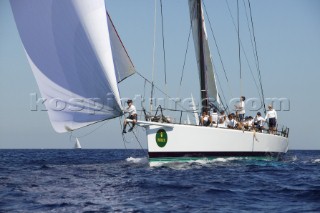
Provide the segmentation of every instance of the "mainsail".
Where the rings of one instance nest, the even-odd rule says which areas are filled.
[[[88,1],[78,0],[63,1],[47,0],[11,0],[11,5],[16,24],[30,65],[34,74],[51,121],[53,128],[58,132],[67,132],[100,121],[116,117],[122,115],[120,98],[117,83],[134,73],[134,68],[129,57],[122,44],[110,19],[106,14],[105,0],[92,0]]]
[[[220,107],[220,101],[216,84],[214,71],[209,48],[206,29],[200,0],[189,0],[190,21],[191,21],[193,36],[194,43],[199,73],[200,83],[202,92],[201,99],[208,99],[209,101],[208,105],[213,105],[216,107]]]

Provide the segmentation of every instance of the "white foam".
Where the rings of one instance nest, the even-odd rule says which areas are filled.
[[[164,165],[166,163],[160,162],[151,162],[149,163],[151,167],[160,167]]]
[[[316,159],[311,162],[315,163],[320,163],[320,159]]]
[[[226,158],[218,158],[214,160],[220,162],[225,162],[237,160],[241,159],[243,158],[235,157],[230,157]]]
[[[140,158],[138,158],[130,157],[126,159],[127,162],[136,163],[144,163],[142,164],[148,163],[148,159],[146,157]]]
[[[296,155],[292,157],[292,161],[297,161],[298,159],[298,157]]]
[[[194,160],[186,161],[182,162],[177,160],[178,161],[162,161],[150,162],[149,166],[150,165],[152,167],[160,167],[164,166],[172,169],[179,170],[185,170],[197,167],[208,166],[214,165],[215,164],[224,163],[236,160],[242,159],[244,158],[234,157],[230,157],[226,158],[219,158],[209,159],[205,158]]]
[[[210,160],[206,159],[200,159],[193,161],[198,164],[205,165],[211,162]],[[190,163],[192,163],[191,161]]]
[[[156,162],[151,162],[149,163],[150,167],[164,167],[162,166],[176,170],[186,170],[192,168],[191,166],[192,162],[181,162],[169,161],[171,162],[165,161],[160,161]],[[194,161],[193,162],[194,164]]]
[[[194,162],[198,164],[204,165],[213,163],[218,162],[226,162],[229,160],[225,158],[221,158],[209,159],[203,158],[205,159],[199,159],[192,162]]]
[[[227,162],[241,159],[243,158],[233,157],[228,157],[226,158],[222,158],[206,159],[207,158],[196,160],[195,162],[200,164],[204,164],[220,162]]]

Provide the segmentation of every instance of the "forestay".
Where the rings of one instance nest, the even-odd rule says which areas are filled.
[[[58,132],[64,132],[76,129],[103,120],[113,118],[122,115],[120,98],[117,83],[134,72],[133,66],[107,14],[104,0],[92,0],[88,1],[78,0],[63,1],[47,0],[10,0],[16,24],[30,65],[34,74],[54,129]]]
[[[190,18],[192,27],[193,37],[198,66],[199,74],[199,76],[201,71],[200,64],[200,49],[201,51],[200,45],[202,45],[204,61],[205,85],[205,86],[209,100],[209,101],[217,107],[221,106],[220,105],[220,101],[216,84],[215,76],[209,48],[207,34],[204,19],[202,8],[201,9],[201,18],[203,27],[202,28],[202,44],[199,44],[199,24],[197,10],[197,1],[199,0],[189,0],[189,4]]]

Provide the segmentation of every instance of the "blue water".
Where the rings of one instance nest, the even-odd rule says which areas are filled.
[[[182,163],[160,164],[156,167],[150,168],[145,154],[142,150],[0,150],[0,212],[144,212],[270,212],[320,212],[320,151],[289,151],[282,161],[237,158],[217,159],[210,161],[203,160],[192,163]]]

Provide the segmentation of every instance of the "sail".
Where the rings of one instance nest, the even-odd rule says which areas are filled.
[[[191,102],[192,100],[191,104],[192,104],[191,108],[192,108],[195,121],[195,123],[197,126],[200,122],[199,121],[199,116],[197,112],[196,106],[192,93],[191,95]]]
[[[107,23],[111,21],[107,18],[105,0],[92,0],[88,1],[78,0],[63,1],[47,0],[10,0],[11,5],[17,28],[29,62],[39,87],[42,98],[48,112],[49,118],[54,129],[58,132],[67,132],[100,121],[117,117],[122,115],[120,97],[117,82],[130,75],[132,71],[119,74],[121,69],[131,68],[132,64],[128,65],[128,55],[123,53],[124,49],[119,38],[114,35],[116,31]]]
[[[201,9],[202,36],[202,42],[200,45],[199,25],[198,12],[198,5],[202,5],[200,0],[189,0],[190,21],[191,21],[193,37],[195,49],[197,60],[199,75],[200,77],[201,73],[200,60],[204,60],[204,86],[207,93],[207,97],[205,97],[209,99],[209,102],[219,108],[220,102],[215,77],[211,56],[209,47],[208,42],[207,34],[204,20],[202,8]],[[202,48],[199,46],[202,45]],[[202,50],[202,53],[199,52]]]
[[[113,55],[113,60],[115,68],[116,77],[118,82],[122,82],[121,81],[135,73],[135,69],[133,64],[118,34],[109,14],[107,13],[108,26],[110,39],[111,47]]]
[[[78,139],[79,138],[76,138],[76,142],[74,148],[77,149],[81,149],[82,148]]]

